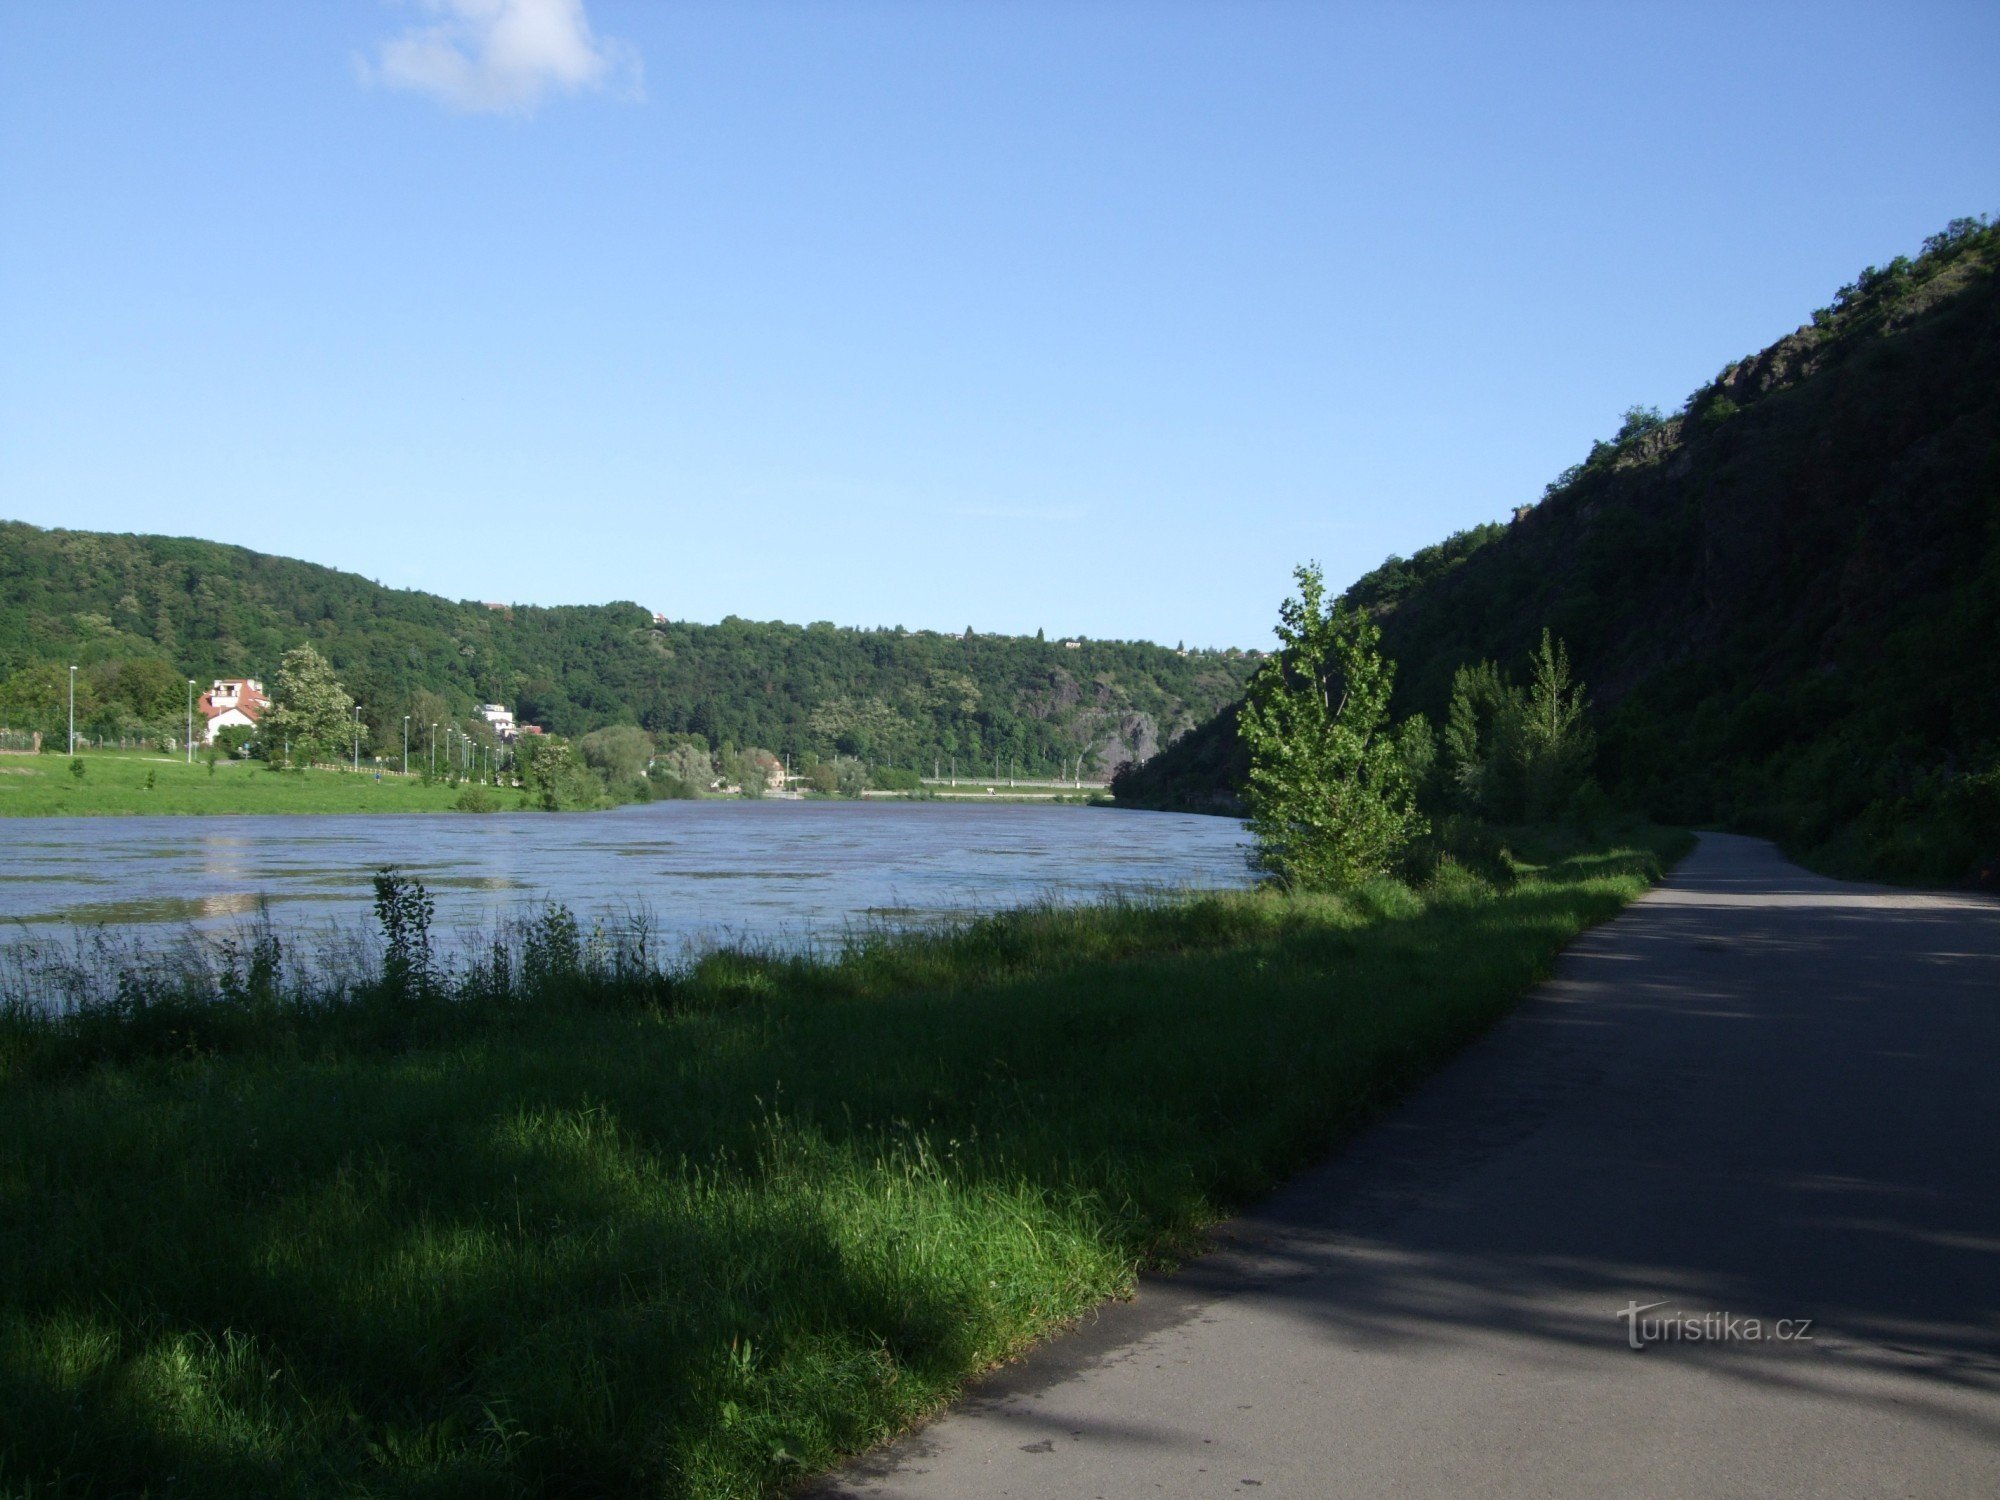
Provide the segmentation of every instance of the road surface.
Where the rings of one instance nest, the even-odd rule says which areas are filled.
[[[1688,1496],[2000,1496],[2000,902],[1839,884],[1803,872],[1757,840],[1711,834],[1668,881],[1579,943],[1516,1013],[1337,1158],[1219,1233],[1215,1252],[986,1380],[941,1420],[831,1477],[815,1493],[859,1497],[1089,1497]]]

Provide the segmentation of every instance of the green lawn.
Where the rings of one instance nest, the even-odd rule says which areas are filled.
[[[1684,836],[1636,829],[1617,847],[1556,847],[1485,882],[1454,866],[1421,892],[1385,881],[1346,898],[1231,893],[1147,906],[1026,911],[943,934],[877,939],[825,963],[717,955],[690,972],[641,975],[598,964],[593,982],[549,985],[551,939],[404,1013],[390,989],[332,1004],[232,985],[228,1025],[137,1009],[59,1030],[15,1020],[0,1049],[0,1492],[39,1495],[752,1495],[775,1492],[931,1412],[965,1381],[1196,1245],[1201,1230],[1323,1154],[1510,1007],[1576,933],[1616,912],[1686,846]]]
[[[366,761],[362,773],[330,769],[277,773],[258,761],[219,760],[212,769],[198,757],[191,766],[181,757],[142,751],[86,750],[80,756],[85,769],[81,779],[72,775],[70,758],[59,755],[0,755],[0,816],[171,814],[434,812],[451,810],[463,791],[440,782],[426,787],[418,776],[405,778],[386,767],[379,781]],[[511,805],[516,793],[499,793],[502,807]]]

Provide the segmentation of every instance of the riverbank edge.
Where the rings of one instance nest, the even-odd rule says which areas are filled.
[[[144,1486],[167,1471],[302,1495],[335,1479],[358,1493],[453,1491],[423,1450],[467,1480],[713,1495],[774,1492],[922,1421],[973,1378],[1129,1288],[1138,1270],[1196,1251],[1205,1229],[1328,1152],[1515,1003],[1574,934],[1616,913],[1692,844],[1685,834],[1629,831],[1623,846],[1520,861],[1501,884],[1448,862],[1421,891],[1383,881],[1343,899],[1247,894],[1156,905],[1011,913],[947,934],[885,939],[826,961],[715,954],[646,1006],[589,1002],[438,1037],[302,1036],[233,1053],[134,1058],[0,1088],[0,1174],[78,1205],[8,1270],[6,1394],[0,1477],[94,1473],[83,1493]],[[565,1222],[645,1237],[641,1203],[577,1191],[613,1167],[653,1183],[642,1199],[686,1201],[709,1269],[648,1297],[644,1253],[617,1278],[544,1283],[515,1262],[575,1250]],[[370,1262],[365,1244],[461,1217],[495,1238],[473,1307],[427,1281],[423,1259],[401,1272]],[[192,1432],[161,1424],[163,1350],[195,1372],[213,1410]],[[288,1298],[264,1301],[248,1251],[268,1255],[274,1218],[290,1223]],[[368,1298],[417,1308],[405,1333],[327,1316],[376,1283]],[[366,1200],[333,1225],[296,1217],[331,1172]],[[536,1441],[493,1446],[466,1402],[532,1419]],[[252,1412],[227,1364],[248,1348],[275,1371]],[[795,1211],[818,1225],[806,1266],[780,1228]],[[318,1140],[327,1091],[346,1096],[346,1130]],[[372,1160],[390,1176],[364,1193],[337,1163]],[[392,1409],[431,1437],[384,1446]],[[607,1331],[636,1321],[660,1334],[647,1352]],[[505,1193],[511,1161],[512,1234],[479,1193]],[[685,1294],[717,1275],[737,1310]],[[575,1383],[579,1347],[601,1378]],[[218,1304],[209,1285],[251,1288]],[[689,1198],[688,1163],[710,1196]]]
[[[518,785],[500,786],[468,778],[453,782],[368,764],[358,771],[334,765],[280,773],[257,761],[187,759],[148,751],[92,750],[83,753],[84,777],[73,779],[67,769],[73,758],[51,753],[0,758],[0,819],[155,817],[422,815],[539,811]],[[1110,806],[1112,801],[1102,786],[1031,788],[966,780],[963,788],[925,785],[915,792],[871,789],[855,799],[812,792],[775,793],[762,800],[732,793],[704,793],[692,798],[659,797],[652,800],[918,801]],[[562,807],[564,812],[606,812],[643,803],[642,798],[613,796],[591,807]],[[10,782],[19,777],[34,777],[40,784],[28,789]],[[17,804],[24,791],[36,795],[36,805],[25,808]]]

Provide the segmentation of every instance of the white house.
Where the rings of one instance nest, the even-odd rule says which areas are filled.
[[[512,711],[500,704],[482,704],[479,709],[480,716],[487,722],[502,743],[511,743],[516,739],[518,731]]]
[[[197,699],[197,705],[205,720],[203,743],[213,743],[218,732],[230,728],[254,728],[268,706],[262,683],[253,679],[215,679],[209,691]]]

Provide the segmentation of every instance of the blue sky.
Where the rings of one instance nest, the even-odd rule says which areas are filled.
[[[302,4],[80,2],[0,8],[0,513],[39,524],[204,535],[458,597],[558,604],[630,598],[670,614],[1262,644],[1296,561],[1318,557],[1337,581],[1528,500],[1636,402],[1670,407],[1724,364],[1798,325],[1864,265],[1910,251],[1953,216],[2000,210],[1997,6],[1113,4],[438,0]]]

